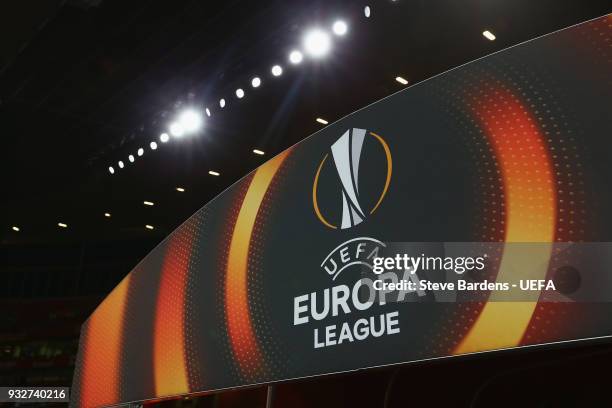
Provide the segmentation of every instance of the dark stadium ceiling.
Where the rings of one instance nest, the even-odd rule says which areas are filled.
[[[243,1],[151,0],[47,1],[4,2],[0,7],[2,30],[0,51],[0,111],[2,192],[0,234],[2,244],[89,241],[157,236],[160,240],[219,192],[275,154],[324,126],[314,120],[319,117],[332,121],[405,87],[394,79],[400,75],[413,84],[458,65],[537,36],[608,13],[611,9],[610,1],[502,0]],[[317,61],[306,60],[297,67],[288,66],[287,55],[310,26],[329,28],[338,17],[348,22],[349,32],[341,39],[334,39],[334,47],[327,57]],[[199,135],[169,142],[152,152],[148,143],[157,140],[181,107],[215,105],[215,111]],[[271,78],[270,66],[280,62],[286,69],[281,77]],[[127,167],[111,176],[107,169],[122,159]],[[141,146],[146,152],[131,165],[127,158]],[[255,91],[249,85],[254,74],[265,82]],[[239,86],[247,92],[240,101],[233,94]],[[494,42],[482,36],[487,28],[497,36]],[[225,97],[229,105],[220,112],[218,98]],[[364,17],[364,6],[371,6],[371,18]],[[255,147],[265,151],[265,156],[252,154]],[[210,169],[221,173],[217,177],[209,174]]]

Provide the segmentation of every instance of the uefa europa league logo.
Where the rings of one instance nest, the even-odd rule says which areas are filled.
[[[338,187],[341,193],[342,201],[341,205],[342,211],[340,229],[347,229],[359,224],[376,211],[387,193],[392,173],[392,160],[389,146],[382,137],[372,132],[368,132],[364,129],[354,128],[345,132],[331,147],[331,153],[338,180]],[[370,209],[364,209],[361,195],[359,190],[360,164],[365,139],[368,135],[374,138],[384,149],[387,165],[386,180],[376,204]],[[318,167],[313,184],[313,206],[318,219],[329,228],[337,229],[339,227],[329,221],[321,212],[318,202],[318,185],[321,171],[327,160],[329,153],[324,156]]]

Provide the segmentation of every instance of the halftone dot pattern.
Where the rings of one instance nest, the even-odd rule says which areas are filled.
[[[497,243],[503,242],[505,234],[505,215],[504,192],[500,169],[490,142],[466,103],[464,89],[474,85],[473,79],[458,73],[448,73],[448,80],[432,83],[433,96],[439,101],[439,105],[444,112],[448,128],[457,139],[454,143],[460,146],[458,150],[467,152],[470,165],[471,174],[465,174],[475,182],[471,192],[472,204],[472,219],[473,229],[466,235],[466,241],[483,242],[474,251],[474,256],[487,255],[486,267],[482,272],[473,271],[464,277],[475,281],[487,279],[494,280],[500,263],[502,246]],[[446,308],[441,319],[435,323],[424,334],[424,338],[429,339],[424,351],[429,355],[450,355],[467,333],[481,312],[485,302],[464,302],[460,301]]]
[[[516,62],[512,64],[505,60],[503,67],[492,64],[467,76],[457,76],[458,84],[442,91],[451,103],[450,111],[455,121],[460,123],[463,130],[461,134],[471,134],[470,147],[480,185],[476,190],[485,190],[480,194],[474,194],[475,199],[483,201],[475,204],[482,209],[482,215],[477,222],[481,241],[502,241],[507,234],[505,203],[508,185],[504,185],[496,157],[511,163],[513,167],[511,177],[515,178],[513,196],[519,198],[515,218],[526,221],[516,227],[514,237],[521,237],[522,241],[546,241],[539,231],[546,232],[551,224],[556,227],[549,240],[564,241],[577,239],[580,234],[584,234],[584,185],[579,149],[574,139],[575,130],[569,124],[569,120],[558,104],[564,99],[550,91],[551,85],[543,86],[546,82],[531,69]],[[483,87],[497,87],[492,99],[485,102],[491,106],[488,114],[498,132],[506,127],[506,132],[516,135],[537,128],[546,140],[544,144],[522,144],[520,136],[496,140],[496,143],[506,143],[505,148],[497,153],[484,133],[477,112],[488,107],[478,106],[477,98],[483,98]],[[535,122],[512,123],[520,112],[500,106],[498,112],[492,112],[498,99],[502,99],[505,88],[517,97]],[[552,175],[537,163],[549,160],[552,166]],[[499,252],[491,259],[499,265]],[[554,180],[554,184],[546,185],[545,178]],[[452,318],[447,322],[457,324],[457,318]],[[542,310],[541,305],[535,313]],[[527,330],[534,328],[533,323]]]
[[[576,45],[587,52],[589,57],[596,59],[596,65],[602,67],[602,72],[609,74],[612,63],[612,13],[601,18],[587,22],[576,27],[575,30],[579,35],[575,35],[574,30],[567,33],[568,41],[574,39]]]
[[[583,153],[576,142],[577,129],[573,124],[561,103],[565,99],[558,89],[560,85],[541,86],[547,81],[526,67],[517,68],[517,64],[509,67],[504,77],[513,86],[521,89],[521,96],[528,104],[539,124],[546,140],[552,161],[555,183],[556,205],[556,219],[555,242],[574,242],[581,241],[585,234],[586,211],[585,184],[583,169]]]
[[[553,156],[557,181],[558,205],[558,221],[555,233],[555,242],[577,242],[605,240],[606,237],[599,236],[596,221],[601,211],[609,211],[599,207],[594,187],[587,185],[589,178],[585,176],[585,166],[590,162],[587,153],[576,140],[584,136],[578,120],[572,118],[571,109],[574,101],[565,96],[561,84],[557,84],[554,92],[545,89],[541,94],[532,96],[540,103],[540,119],[544,122],[547,136]],[[592,65],[600,68],[600,72],[594,71],[592,75],[603,74],[602,80],[609,81],[609,74],[612,69],[612,58],[610,52],[612,45],[612,17],[609,15],[575,27],[578,35],[568,35],[563,37],[567,44],[577,47],[577,51],[592,60],[598,60]],[[565,328],[569,322],[585,319],[582,307],[573,303],[558,303],[546,302],[547,298],[545,293],[541,298],[530,325],[524,336],[523,343],[530,344],[556,340],[563,337]],[[551,260],[549,278],[553,278],[555,270],[568,265],[568,259],[581,257],[576,247],[564,248],[556,247]],[[531,83],[539,83],[543,79],[531,77]]]
[[[240,182],[236,196],[232,201],[232,205],[227,209],[227,224],[222,236],[219,240],[218,246],[221,253],[218,262],[218,270],[222,271],[226,271],[229,254],[229,250],[236,221],[245,196],[254,174],[253,172]],[[225,273],[218,273],[216,276],[216,287],[218,287],[216,304],[218,320],[224,322],[223,330],[220,330],[220,334],[223,338],[223,357],[227,367],[230,367],[232,376],[235,381],[244,381],[244,380],[237,361],[235,361],[232,349],[231,342],[227,328],[227,318],[225,310]]]
[[[566,113],[560,104],[564,97],[554,94],[550,87],[534,86],[543,83],[544,79],[536,77],[535,73],[523,69],[520,74],[514,71],[509,72],[513,77],[526,84],[523,97],[527,99],[541,126],[547,140],[553,164],[553,168],[556,184],[557,208],[554,241],[559,242],[580,242],[585,235],[586,209],[582,160],[578,145],[575,139],[577,131],[570,123]],[[570,304],[560,304],[546,303],[546,294],[544,291],[521,343],[526,344],[555,340],[563,337],[562,331],[568,321],[566,313],[578,310]],[[548,277],[552,278],[551,274],[559,260],[559,254],[553,252]],[[557,247],[553,250],[558,252],[561,248]]]
[[[199,224],[196,218],[190,218],[170,236],[166,246],[166,253],[164,258],[158,292],[155,316],[153,354],[155,378],[155,386],[156,396],[161,397],[185,393],[190,391],[187,368],[187,357],[185,347],[185,316],[190,312],[185,310],[189,303],[186,298],[186,290],[194,239]]]
[[[214,238],[210,236],[210,229],[207,224],[207,219],[209,215],[209,211],[208,207],[203,207],[186,222],[190,224],[187,228],[193,231],[191,237],[192,244],[194,248],[189,259],[189,263],[187,281],[187,286],[185,290],[185,350],[187,361],[188,378],[190,389],[194,390],[203,389],[207,386],[208,382],[207,373],[205,371],[208,367],[202,367],[200,362],[205,361],[204,354],[210,351],[204,348],[202,343],[196,334],[199,323],[198,318],[198,311],[194,309],[198,306],[197,297],[202,294],[195,292],[191,277],[194,273],[201,273],[206,272],[197,270],[197,266],[201,264],[201,259],[202,253],[199,249],[199,243],[212,242]]]
[[[274,329],[270,321],[271,312],[270,299],[274,294],[266,292],[264,276],[266,272],[264,265],[264,256],[276,256],[266,250],[267,244],[267,224],[273,222],[274,207],[280,205],[278,197],[287,178],[288,168],[291,164],[291,160],[285,159],[275,175],[261,204],[254,227],[249,250],[249,261],[248,288],[251,310],[252,321],[264,355],[265,364],[265,375],[270,378],[282,378],[286,373],[288,356],[285,351],[282,342],[278,341],[281,337]]]
[[[504,191],[493,199],[504,202],[504,208],[509,203],[513,204],[511,208],[505,208],[506,223],[513,220],[513,225],[506,225],[506,242],[539,242],[541,238],[553,237],[549,230],[554,223],[554,195],[553,186],[549,181],[552,177],[548,167],[549,155],[539,136],[538,124],[534,123],[528,106],[516,94],[515,84],[508,84],[505,79],[499,79],[484,72],[477,85],[466,93],[467,104],[479,121],[481,126],[491,133],[489,137],[493,146],[493,152],[498,161],[506,166],[502,174]]]
[[[235,223],[229,250],[225,281],[225,308],[229,335],[233,353],[242,374],[249,382],[260,378],[265,369],[266,364],[254,326],[252,313],[251,296],[248,283],[249,277],[249,249],[254,238],[253,230],[257,221],[261,205],[268,193],[269,186],[291,150],[286,150],[267,162],[256,170],[250,183]]]
[[[123,392],[121,388],[121,353],[123,330],[123,322],[124,312],[130,279],[128,274],[111,293],[98,307],[93,315],[89,318],[84,327],[84,338],[80,357],[82,361],[81,370],[77,373],[81,379],[78,389],[79,406],[88,407],[95,407],[114,404],[118,402]],[[72,398],[78,398],[74,394]]]
[[[121,393],[119,401],[135,401],[151,397],[155,394],[154,383],[154,374],[152,357],[154,316],[152,312],[155,305],[155,296],[162,265],[155,259],[143,259],[130,273],[130,283],[126,297],[123,322],[124,331],[121,352]],[[138,333],[137,337],[133,333]]]
[[[473,72],[476,86],[466,88],[466,103],[489,139],[500,167],[503,182],[506,219],[505,242],[553,242],[556,218],[556,196],[552,163],[543,132],[544,124],[538,121],[531,99],[521,97],[519,87],[506,76],[507,70],[501,70],[491,64],[493,69],[482,72]],[[504,303],[488,301],[477,321],[457,348],[456,353],[516,346],[524,334],[536,306],[535,302],[519,302]],[[505,247],[497,278],[498,281],[506,282],[510,279],[518,279],[523,270],[529,270],[531,278],[544,278],[547,272],[551,245],[539,245],[528,261],[510,246]],[[504,320],[504,325],[499,324],[500,319]],[[505,60],[505,68],[509,65]]]
[[[570,101],[563,93],[563,84],[556,84],[548,77],[538,76],[537,72],[515,60],[513,65],[505,61],[504,67],[497,67],[498,77],[511,86],[534,115],[545,137],[553,167],[555,186],[556,204],[554,242],[582,242],[589,233],[589,216],[595,213],[593,200],[587,200],[583,163],[589,162],[576,139],[580,134],[579,121],[571,117],[571,107],[564,101]],[[580,309],[569,304],[540,303],[537,307],[522,342],[531,343],[554,340],[563,336],[563,328],[569,320],[579,317]],[[563,263],[558,254],[553,253],[548,277],[552,277],[550,273]],[[601,27],[605,20],[601,19],[591,24]],[[564,257],[570,256],[571,252],[565,252]],[[605,24],[609,31],[609,21]],[[546,301],[545,296],[540,301]]]

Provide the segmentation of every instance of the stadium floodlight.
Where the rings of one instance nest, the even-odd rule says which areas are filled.
[[[273,76],[277,77],[281,75],[283,71],[282,67],[279,65],[275,65],[271,68],[271,72]]]
[[[397,82],[403,85],[406,85],[410,82],[404,78],[400,76],[397,76],[395,79]]]
[[[253,149],[253,153],[259,155],[264,155],[265,153],[265,152],[259,149]]]
[[[294,50],[290,52],[289,57],[289,61],[293,64],[295,65],[301,63],[303,59],[303,55],[300,51],[296,50]]]
[[[137,150],[137,154],[139,157],[143,155],[144,153],[144,149],[142,148],[140,148]]]
[[[153,150],[156,150],[158,146],[156,142],[154,141],[153,140],[150,144],[150,148]]]
[[[371,15],[371,10],[370,6],[365,6],[364,10],[364,14],[366,18],[369,18]]]
[[[177,138],[179,138],[183,136],[185,132],[185,130],[183,126],[180,122],[174,122],[170,124],[169,129],[171,135]]]
[[[118,164],[119,168],[123,169],[124,167],[124,163],[122,161],[118,161]]]
[[[58,222],[58,227],[63,228],[67,228],[68,226],[67,224],[62,222]]]
[[[162,133],[160,136],[160,141],[163,143],[165,143],[169,141],[169,135],[166,133]]]
[[[320,58],[326,55],[329,51],[331,47],[331,40],[329,35],[323,30],[316,28],[310,30],[305,34],[303,42],[304,48],[308,54],[315,58]]]
[[[210,170],[208,173],[213,176],[219,176],[220,174],[220,173],[216,171]]]
[[[348,29],[347,23],[341,20],[338,20],[333,24],[332,29],[333,33],[338,36],[343,36],[347,33]]]
[[[254,77],[251,82],[252,87],[255,88],[259,87],[261,84],[261,79],[258,77]]]
[[[235,92],[236,96],[240,99],[244,97],[245,93],[243,89],[242,88],[238,88]]]
[[[114,168],[111,166],[110,167],[109,165],[108,170],[110,174],[114,174],[115,172]]]
[[[151,225],[147,224],[145,226],[146,229],[152,230],[155,228]]]
[[[143,204],[147,206],[154,206],[154,203],[150,201],[145,201],[147,200],[143,201]]]
[[[185,189],[182,187],[176,187],[176,191],[181,192],[185,192]]]
[[[19,232],[20,230],[20,228],[16,226],[12,226],[12,230],[16,232]]]
[[[197,111],[193,109],[188,109],[181,113],[179,117],[178,122],[182,127],[185,133],[192,133],[196,132],[201,128],[203,120],[202,115]]]
[[[226,104],[226,102],[224,98],[221,98],[219,101],[219,106],[222,108],[224,108]]]
[[[211,116],[211,112],[209,108],[205,108],[206,115],[209,117]]]
[[[106,218],[110,218],[111,216],[111,214],[107,212],[105,212],[104,215]]]
[[[329,122],[326,120],[322,118],[316,118],[316,121],[319,123],[324,124],[322,125],[327,125]]]
[[[135,158],[131,153],[128,157],[129,162],[134,163],[135,159]]]

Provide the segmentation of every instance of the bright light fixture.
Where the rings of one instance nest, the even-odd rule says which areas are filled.
[[[152,230],[155,228],[151,225],[147,224],[146,226],[145,224],[145,228],[151,230]]]
[[[149,201],[143,201],[143,204],[149,206],[153,206],[154,204],[153,202]]]
[[[107,212],[105,212],[104,215],[106,218],[110,218],[111,216],[111,214]]]
[[[58,222],[58,224],[57,225],[62,228],[67,228],[68,226],[68,225],[62,222]]]
[[[404,78],[400,76],[398,76],[394,79],[398,82],[403,85],[406,85],[410,82]]]
[[[223,98],[219,100],[219,106],[222,108],[224,108],[226,104],[226,102],[224,98]]]
[[[272,75],[276,77],[277,77],[281,75],[283,71],[282,67],[279,65],[274,65],[271,70]]]
[[[365,6],[364,10],[364,14],[366,18],[369,18],[371,15],[371,8],[369,6]]]
[[[131,153],[128,157],[128,160],[132,163],[134,163],[135,159],[133,155]]]
[[[197,131],[201,128],[202,124],[202,115],[197,111],[193,109],[188,109],[182,113],[179,117],[179,123],[183,128],[185,133],[192,133]]]
[[[110,174],[114,174],[115,172],[114,168],[111,166],[109,166],[108,170]]]
[[[219,176],[220,174],[220,173],[216,171],[210,170],[208,173],[213,176]]]
[[[185,192],[185,189],[181,187],[176,187],[176,191],[181,192]]]
[[[322,118],[316,118],[316,121],[319,123],[324,124],[322,125],[327,125],[329,122],[326,120]]]
[[[297,64],[301,63],[303,59],[303,55],[300,51],[296,50],[293,50],[289,55],[289,61],[293,64]]]
[[[16,226],[12,226],[12,230],[16,232],[19,232],[20,230],[20,228]]]
[[[119,168],[123,169],[124,167],[124,163],[122,161],[118,161],[118,164]]]
[[[253,153],[257,154],[258,155],[263,155],[265,154],[264,151],[257,149],[253,149]]]
[[[142,156],[144,154],[144,150],[143,148],[139,148],[137,151],[137,155],[140,156]]]
[[[160,141],[163,143],[165,143],[169,141],[169,135],[166,133],[162,133],[160,136]]]
[[[345,22],[341,20],[338,20],[333,24],[332,29],[334,34],[338,36],[342,36],[346,34],[348,30],[348,26]]]
[[[154,141],[153,140],[150,144],[150,148],[153,150],[156,150],[158,146],[156,142]]]
[[[205,108],[206,115],[209,117],[211,116],[211,110],[210,112],[209,108]]]
[[[185,129],[182,123],[178,122],[174,122],[170,124],[169,129],[171,135],[178,138],[183,136],[185,132]]]
[[[252,87],[255,88],[259,87],[261,84],[261,79],[258,77],[254,77],[251,82]]]
[[[486,38],[491,41],[493,41],[497,38],[496,37],[491,31],[487,30],[483,31],[482,35]]]
[[[238,98],[240,99],[244,97],[245,93],[243,89],[241,88],[240,88],[236,90],[235,93],[237,97]]]
[[[328,34],[324,31],[320,29],[315,28],[308,31],[304,37],[303,45],[305,50],[309,54],[313,57],[318,58],[322,57],[328,53],[331,47],[331,40]]]

